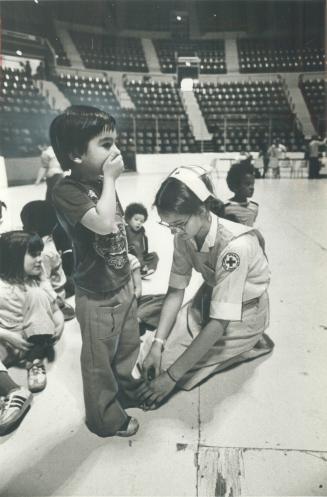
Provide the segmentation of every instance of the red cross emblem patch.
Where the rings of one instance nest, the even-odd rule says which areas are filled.
[[[223,268],[227,271],[230,272],[234,271],[240,264],[240,259],[239,255],[233,252],[229,252],[223,257],[222,264]]]

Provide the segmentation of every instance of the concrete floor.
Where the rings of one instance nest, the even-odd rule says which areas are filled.
[[[273,356],[242,365],[213,377],[195,390],[178,394],[157,411],[130,410],[140,421],[140,431],[130,439],[113,438],[103,439],[92,434],[85,428],[79,360],[81,341],[77,320],[69,322],[57,350],[56,361],[48,365],[48,385],[45,391],[35,395],[32,407],[20,427],[13,433],[0,439],[0,495],[7,496],[220,496],[280,496],[327,495],[327,438],[326,419],[327,397],[327,315],[326,311],[327,227],[327,180],[284,179],[278,180],[257,180],[254,198],[260,205],[258,223],[266,239],[268,255],[272,271],[271,296],[271,324],[269,332],[276,344]],[[160,260],[158,271],[150,280],[144,282],[144,293],[162,292],[166,290],[172,251],[172,237],[156,223],[156,212],[150,209],[153,197],[163,175],[145,175],[127,174],[118,181],[118,189],[123,205],[133,201],[142,201],[151,211],[146,227],[151,249],[159,252]],[[1,231],[19,226],[19,211],[26,201],[44,197],[44,185],[13,188],[0,192],[0,197],[8,203],[8,210]],[[218,195],[223,199],[230,197],[224,178],[216,181]],[[15,379],[26,385],[26,371],[13,368],[11,372]],[[188,291],[188,297],[197,287],[200,280],[196,274]]]

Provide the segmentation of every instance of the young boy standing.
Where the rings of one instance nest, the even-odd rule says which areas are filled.
[[[81,328],[82,338],[81,362],[87,427],[100,436],[130,436],[135,434],[139,426],[137,420],[128,416],[124,408],[135,405],[137,382],[130,376],[139,352],[139,338],[135,299],[127,252],[127,244],[122,209],[115,188],[115,182],[125,167],[120,152],[115,145],[116,134],[114,118],[101,110],[85,106],[71,106],[51,123],[50,136],[54,151],[64,171],[71,170],[71,174],[61,179],[56,185],[53,192],[53,200],[60,222],[72,240],[75,264],[73,276],[76,288],[76,315]]]

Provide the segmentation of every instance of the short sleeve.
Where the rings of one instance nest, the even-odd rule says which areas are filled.
[[[241,320],[242,306],[242,301],[245,283],[248,272],[251,249],[250,240],[245,234],[231,241],[218,257],[216,268],[216,285],[213,290],[210,308],[210,318],[235,321]]]
[[[169,282],[169,286],[173,288],[179,289],[183,289],[187,287],[190,281],[192,274],[192,265],[188,257],[187,248],[185,242],[177,235],[175,235],[174,240],[174,247],[173,260],[170,275]]]
[[[58,212],[64,216],[70,224],[75,225],[79,222],[87,211],[95,207],[95,203],[88,197],[87,193],[81,190],[77,185],[66,182],[63,180],[53,189],[53,200],[55,207],[58,211]]]

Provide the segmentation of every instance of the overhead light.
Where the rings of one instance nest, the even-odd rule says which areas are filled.
[[[39,2],[39,0],[34,0],[34,3],[38,4]]]
[[[22,56],[23,54],[21,50],[16,50],[16,54],[19,56]]]
[[[182,17],[178,15],[176,17],[177,21],[181,21],[182,19]]]

